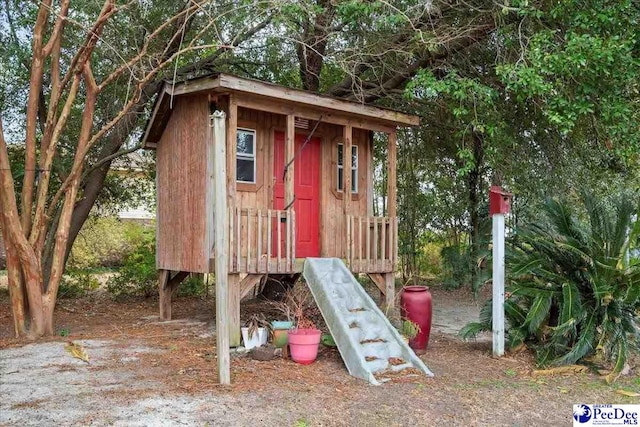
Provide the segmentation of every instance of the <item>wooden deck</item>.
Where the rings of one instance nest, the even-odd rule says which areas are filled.
[[[297,258],[295,243],[296,216],[293,210],[281,210],[242,208],[229,208],[229,272],[244,274],[282,274],[301,273],[305,258]],[[344,259],[350,270],[355,273],[387,273],[395,271],[397,260],[397,218],[347,216],[346,231],[337,233],[338,238],[346,237],[346,254],[329,255]]]
[[[347,250],[346,263],[350,270],[355,273],[381,273],[394,272],[397,264],[398,255],[397,251],[398,245],[398,223],[396,217],[361,217],[348,215],[346,221]]]
[[[299,263],[295,256],[295,212],[291,210],[281,210],[242,208],[231,208],[229,212],[230,259],[229,272],[234,273],[265,274],[277,274],[299,272],[302,268],[302,259]]]

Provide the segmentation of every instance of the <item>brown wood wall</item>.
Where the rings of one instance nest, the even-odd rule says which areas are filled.
[[[157,267],[161,269],[207,273],[209,269],[209,251],[207,247],[206,212],[207,141],[209,137],[208,114],[208,101],[206,96],[187,96],[174,98],[173,110],[157,148]]]
[[[346,228],[342,204],[342,194],[335,191],[337,184],[337,145],[342,142],[343,130],[341,126],[321,123],[314,134],[322,139],[321,189],[320,194],[320,235],[321,257],[344,257],[346,253]],[[255,129],[257,136],[257,185],[237,185],[237,206],[243,208],[273,209],[274,176],[273,135],[276,130],[285,132],[285,116],[261,111],[238,108],[238,127]],[[367,130],[353,129],[353,144],[359,146],[358,195],[353,197],[350,214],[364,216],[368,215],[371,187],[370,166],[371,149]],[[296,133],[308,134],[315,124],[311,121],[309,129],[296,129]]]

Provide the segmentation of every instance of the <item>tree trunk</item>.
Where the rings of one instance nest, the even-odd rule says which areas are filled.
[[[471,248],[470,252],[471,264],[471,281],[472,285],[476,283],[478,275],[477,267],[478,255],[480,251],[480,225],[479,206],[481,198],[482,188],[481,176],[484,157],[484,150],[482,136],[474,132],[473,135],[473,157],[474,165],[468,175],[468,193],[470,225],[470,238]]]
[[[320,75],[322,68],[327,45],[329,32],[328,28],[333,20],[335,7],[330,0],[318,0],[317,4],[321,9],[317,14],[313,23],[310,18],[306,18],[302,25],[303,29],[301,37],[296,48],[296,52],[299,63],[299,68],[303,89],[313,91],[318,91],[320,84]]]
[[[8,280],[8,286],[12,310],[14,325],[14,330],[17,337],[25,334],[27,329],[26,320],[27,309],[26,302],[20,269],[19,259],[13,248],[9,244],[8,240],[5,239],[5,244],[7,264]]]

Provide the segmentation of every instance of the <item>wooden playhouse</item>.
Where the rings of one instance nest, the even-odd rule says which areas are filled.
[[[224,258],[225,285],[231,346],[238,345],[240,301],[264,276],[300,273],[306,257],[334,257],[343,259],[352,273],[368,273],[391,305],[394,298],[393,278],[397,260],[396,175],[396,127],[419,125],[418,117],[403,113],[221,73],[180,83],[167,83],[161,88],[143,138],[144,147],[157,150],[157,264],[160,274],[160,312],[163,319],[171,318],[171,296],[188,272],[211,273],[215,271],[215,253]],[[385,133],[388,139],[387,164],[387,217],[373,217],[373,132]],[[216,167],[216,156],[226,161]],[[222,227],[216,237],[215,227]],[[216,239],[221,247],[216,251]]]

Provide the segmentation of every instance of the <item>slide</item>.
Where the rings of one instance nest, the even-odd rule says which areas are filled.
[[[306,258],[303,274],[338,348],[348,370],[351,375],[378,385],[394,377],[409,375],[434,375],[408,345],[341,260],[336,258]]]

